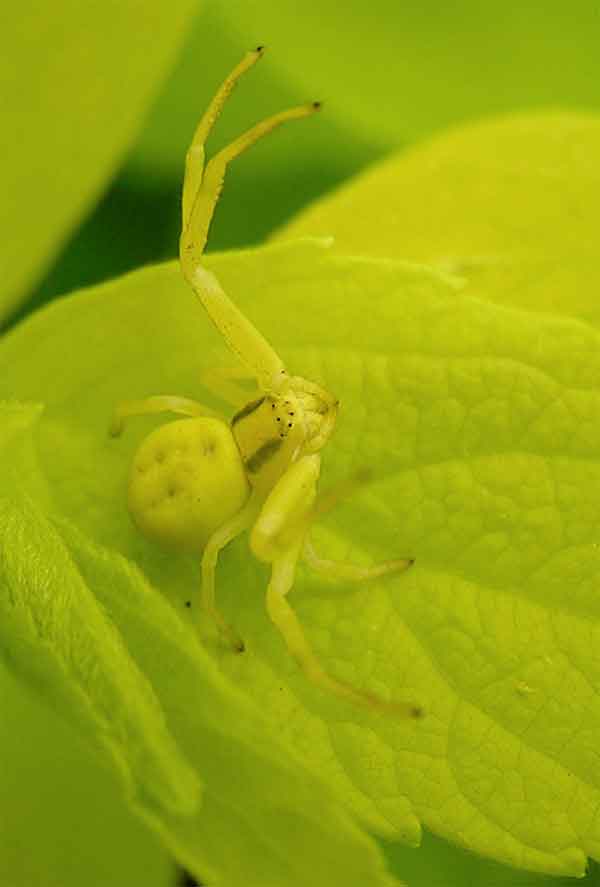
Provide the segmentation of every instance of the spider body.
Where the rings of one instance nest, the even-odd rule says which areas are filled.
[[[218,418],[200,417],[170,422],[154,430],[142,442],[133,459],[128,486],[128,508],[136,525],[142,533],[160,544],[178,551],[200,554],[214,531],[243,507],[251,493],[241,456],[227,424]]]
[[[255,558],[272,565],[266,596],[267,612],[308,678],[320,688],[359,705],[404,718],[421,716],[421,707],[408,702],[388,701],[334,679],[321,667],[287,598],[300,558],[326,577],[352,582],[368,580],[406,569],[413,560],[399,559],[365,568],[320,558],[309,541],[309,529],[317,516],[332,507],[343,491],[319,499],[317,491],[322,450],[333,432],[338,410],[338,399],[315,382],[288,373],[278,354],[224,292],[215,275],[202,264],[203,253],[211,221],[229,162],[280,124],[308,116],[320,108],[319,102],[293,108],[260,122],[205,163],[204,144],[228,96],[241,75],[263,55],[262,47],[246,55],[220,87],[200,122],[187,155],[183,193],[180,256],[183,273],[228,346],[245,369],[225,370],[205,384],[230,402],[234,412],[228,425],[203,404],[175,395],[159,395],[118,405],[111,430],[117,436],[130,416],[170,411],[187,417],[159,427],[142,442],[134,458],[130,475],[128,501],[131,516],[142,533],[160,544],[182,551],[196,553],[201,559],[201,596],[203,614],[210,617],[227,643],[236,651],[244,650],[244,643],[218,610],[215,597],[215,574],[219,553],[236,536],[248,529],[250,549]],[[258,389],[249,401],[247,391],[229,380],[252,377]]]
[[[304,443],[306,436],[303,417],[298,406],[293,397],[279,398],[272,396],[263,396],[246,404],[231,419],[231,429],[242,457],[249,482],[253,490],[260,490],[266,495],[293,462]]]

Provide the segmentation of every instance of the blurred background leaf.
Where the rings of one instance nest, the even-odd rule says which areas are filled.
[[[553,0],[540,4],[532,1],[507,0],[481,3],[476,0],[457,0],[449,5],[430,0],[414,3],[399,3],[394,0],[348,0],[341,8],[338,0],[305,0],[300,11],[294,0],[263,1],[233,6],[221,2],[225,15],[238,32],[278,49],[274,65],[289,82],[324,99],[331,116],[385,152],[462,119],[539,105],[596,106],[600,103],[600,10],[595,0],[582,0],[570,5]]]
[[[140,126],[148,106],[176,56],[188,22],[197,7],[196,0],[173,0],[167,4],[157,0],[108,0],[102,3],[79,3],[74,0],[55,0],[51,5],[40,0],[26,0],[22,3],[4,4],[0,16],[0,93],[2,97],[2,163],[0,167],[0,266],[2,270],[0,317],[6,316],[41,273],[115,171]],[[112,235],[126,237],[125,229]]]
[[[60,293],[108,278],[145,263],[175,256],[177,246],[181,176],[184,154],[194,125],[218,82],[248,48],[267,43],[270,53],[233,98],[210,147],[215,148],[265,114],[305,99],[324,99],[324,113],[307,127],[278,132],[271,140],[237,161],[228,178],[228,199],[217,211],[209,245],[211,251],[260,242],[301,208],[383,156],[451,123],[496,112],[537,106],[598,107],[600,103],[600,11],[593,0],[579,0],[575,10],[554,0],[541,6],[514,1],[482,5],[473,0],[461,0],[445,8],[433,0],[400,6],[391,0],[346,3],[342,14],[336,0],[304,2],[301,13],[292,0],[267,0],[230,7],[220,0],[207,0],[198,10],[179,60],[157,98],[138,141],[93,212],[76,232],[48,275],[32,291],[22,314]],[[131,50],[144,52],[147,44],[138,33],[131,41]]]

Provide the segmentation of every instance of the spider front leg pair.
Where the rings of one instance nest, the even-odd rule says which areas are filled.
[[[120,434],[125,420],[135,415],[171,411],[187,417],[156,428],[141,444],[134,458],[129,483],[128,505],[134,522],[142,532],[159,543],[201,556],[202,607],[232,647],[241,652],[244,643],[220,612],[215,601],[215,572],[220,551],[241,532],[250,529],[250,548],[254,556],[272,566],[266,597],[268,614],[308,678],[319,687],[355,703],[404,718],[421,716],[420,705],[387,701],[334,679],[324,670],[310,646],[287,597],[293,585],[298,562],[302,557],[312,568],[332,578],[361,581],[406,569],[413,561],[403,559],[365,568],[318,558],[307,538],[312,521],[335,501],[336,495],[319,504],[317,488],[322,450],[334,430],[339,401],[320,385],[298,376],[290,376],[278,354],[224,292],[215,275],[201,264],[204,246],[229,162],[280,124],[310,115],[320,106],[315,102],[285,111],[257,124],[205,163],[204,144],[227,98],[240,76],[262,56],[262,47],[245,57],[220,87],[200,122],[187,155],[183,197],[180,255],[182,271],[224,340],[256,384],[260,395],[237,411],[228,425],[209,409],[189,399],[171,395],[161,395],[121,404],[116,410],[111,432]]]

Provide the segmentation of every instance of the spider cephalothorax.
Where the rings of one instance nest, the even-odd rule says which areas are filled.
[[[286,377],[278,392],[267,393],[245,404],[231,419],[231,429],[241,454],[251,487],[268,492],[291,464],[305,454],[319,451],[329,439],[335,424],[338,402],[322,388],[299,377]]]

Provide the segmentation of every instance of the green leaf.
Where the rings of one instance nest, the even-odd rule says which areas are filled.
[[[0,179],[2,197],[0,212],[2,291],[0,298],[0,318],[6,316],[45,267],[71,229],[95,199],[116,168],[137,131],[154,93],[173,61],[196,3],[192,0],[176,0],[168,5],[154,0],[83,4],[57,0],[50,6],[34,2],[6,5],[2,17],[2,51],[0,55],[0,87],[3,115],[4,148]]]
[[[9,668],[77,729],[122,781],[133,810],[160,835],[168,849],[199,877],[217,879],[225,887],[236,887],[242,880],[249,885],[347,884],[354,875],[363,883],[392,887],[399,882],[387,875],[375,846],[351,821],[327,788],[270,736],[256,710],[222,678],[188,626],[127,560],[93,543],[64,519],[54,522],[27,498],[0,499],[0,609],[0,649]],[[11,462],[14,435],[2,450],[2,464]],[[200,782],[207,783],[200,807]],[[10,428],[12,415],[2,416]]]
[[[91,543],[70,525],[62,522],[61,527],[81,570],[128,641],[128,647],[160,697],[181,748],[204,777],[205,789],[202,811],[181,830],[193,852],[188,861],[204,880],[211,869],[218,871],[219,883],[233,887],[242,883],[252,885],[307,884],[348,884],[353,877],[360,883],[401,887],[395,879],[387,877],[373,845],[334,803],[330,793],[306,769],[298,756],[288,754],[265,729],[265,722],[236,689],[227,684],[172,607],[148,585],[141,573],[125,560]]]
[[[179,755],[150,686],[131,661],[121,639],[106,619],[97,602],[75,569],[64,545],[42,514],[28,501],[0,500],[0,517],[3,545],[0,563],[0,581],[2,589],[2,644],[4,655],[11,667],[44,696],[53,696],[57,708],[84,733],[97,736],[97,745],[113,758],[113,766],[120,770],[132,800],[151,816],[156,806],[181,815],[189,815],[199,803],[200,785],[186,761]]]
[[[155,836],[131,813],[124,800],[114,770],[100,764],[98,759],[77,733],[46,704],[36,697],[4,667],[0,667],[0,758],[2,762],[0,785],[0,883],[14,887],[31,887],[36,884],[46,887],[129,887],[138,883],[142,872],[144,887],[174,887],[173,861]]]
[[[600,174],[596,160],[600,151],[600,116],[565,111],[530,115],[512,115],[458,127],[401,155],[394,156],[347,184],[335,194],[314,204],[278,233],[281,240],[306,234],[334,236],[334,251],[421,261],[461,276],[478,296],[506,305],[579,317],[597,323],[600,319],[599,299],[600,274],[597,256],[598,206],[600,202]]]
[[[219,566],[218,602],[248,644],[243,657],[222,649],[208,625],[201,626],[205,649],[227,679],[259,704],[273,732],[317,770],[356,813],[382,834],[418,841],[418,818],[432,830],[480,852],[525,869],[582,875],[587,854],[598,855],[600,832],[593,816],[600,795],[600,771],[596,758],[600,713],[595,653],[600,485],[600,336],[583,323],[500,307],[472,296],[460,282],[424,267],[387,260],[336,257],[318,244],[299,243],[214,257],[210,264],[231,296],[279,349],[291,370],[328,385],[341,398],[342,410],[335,437],[324,453],[323,487],[365,467],[372,470],[372,482],[325,520],[313,536],[324,555],[365,562],[407,554],[417,559],[410,573],[356,588],[328,585],[303,570],[291,599],[319,656],[332,674],[384,695],[422,699],[429,715],[417,724],[400,723],[359,710],[313,688],[290,659],[263,609],[267,572],[251,558],[243,538],[229,547]],[[6,339],[0,351],[1,388],[47,404],[37,435],[39,458],[57,508],[86,535],[134,560],[180,615],[175,615],[125,563],[67,535],[82,575],[109,577],[93,585],[141,671],[150,681],[189,760],[199,705],[182,715],[196,679],[176,680],[188,659],[202,656],[183,623],[197,607],[198,563],[160,552],[131,528],[123,506],[128,464],[136,445],[157,420],[140,420],[117,442],[105,434],[115,401],[166,392],[207,399],[195,381],[203,368],[232,362],[173,264],[146,269],[61,302],[25,322]],[[244,736],[256,753],[256,732],[240,722],[237,695],[224,689],[219,715],[222,731]],[[212,767],[200,771],[208,794]],[[170,716],[176,705],[183,721]]]

